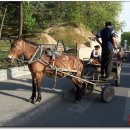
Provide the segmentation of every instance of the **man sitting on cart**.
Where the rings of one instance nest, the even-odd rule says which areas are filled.
[[[95,64],[101,64],[101,56],[100,47],[101,46],[97,45],[93,47],[96,47],[94,48],[96,49],[92,50],[90,58],[90,63]]]

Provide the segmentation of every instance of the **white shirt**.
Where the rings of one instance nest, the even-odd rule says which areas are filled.
[[[92,54],[94,58],[95,57],[96,58],[101,56],[101,55],[100,51],[93,50]]]

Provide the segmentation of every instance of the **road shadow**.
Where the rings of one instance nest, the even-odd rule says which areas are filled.
[[[23,76],[20,80],[20,78],[10,78],[7,80],[13,80],[15,83],[15,81],[19,81],[25,83],[32,83],[32,79],[28,78],[25,77],[24,79]]]
[[[11,80],[0,82],[0,94],[7,96],[9,96],[21,99],[25,101],[29,100],[27,99],[19,96],[15,96],[17,95],[11,93],[11,91],[15,91],[17,94],[17,91],[27,91],[32,92],[32,88],[31,79],[27,79],[26,77],[26,81],[23,77],[22,79],[12,78]],[[46,93],[50,93],[59,94],[65,92],[63,91],[67,91],[73,88],[74,88],[74,86],[72,82],[70,81],[71,80],[66,78],[57,80],[57,84],[55,89],[53,89],[54,81],[55,80],[50,78],[44,77],[46,78],[43,78],[41,85],[41,90],[43,94],[43,92]]]
[[[13,94],[11,94],[4,92],[0,91],[0,94],[7,96],[8,96],[20,99],[25,101],[28,102],[28,99],[23,97],[17,96]]]

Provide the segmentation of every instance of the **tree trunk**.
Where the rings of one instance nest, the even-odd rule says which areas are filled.
[[[22,35],[23,25],[23,2],[20,2],[19,8],[20,6],[19,10],[20,14],[19,15],[19,37],[23,36]]]
[[[7,10],[7,6],[6,6],[2,20],[0,30],[0,38],[1,38],[3,26],[5,18],[5,17]]]

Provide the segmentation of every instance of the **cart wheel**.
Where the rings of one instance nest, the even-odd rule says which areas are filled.
[[[102,101],[106,103],[110,102],[113,98],[115,93],[114,88],[110,86],[106,85],[108,86],[105,86],[103,89],[102,87],[101,97]]]

